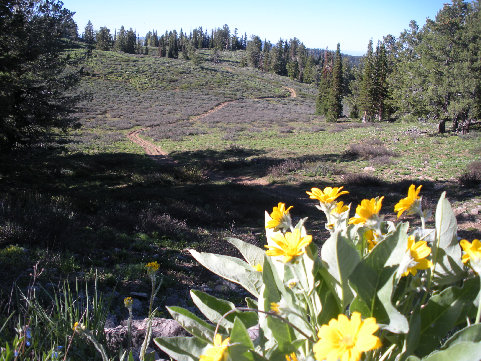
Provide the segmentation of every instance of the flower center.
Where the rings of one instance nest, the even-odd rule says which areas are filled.
[[[351,336],[353,335],[347,334],[342,336],[341,343],[347,348],[351,348],[353,347],[355,343],[354,341],[354,337]]]

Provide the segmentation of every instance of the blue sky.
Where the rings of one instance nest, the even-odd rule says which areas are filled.
[[[229,1],[221,0],[135,0],[64,0],[64,6],[70,10],[76,12],[74,18],[79,27],[79,32],[83,32],[88,20],[92,21],[95,29],[106,26],[113,31],[123,25],[127,28],[133,28],[140,36],[144,36],[149,30],[154,29],[160,34],[168,30],[173,30],[189,32],[199,26],[209,30],[227,24],[233,32],[236,27],[240,34],[257,35],[274,43],[281,38],[285,40],[296,37],[310,48],[325,48],[334,49],[339,41],[343,53],[358,55],[364,54],[370,39],[376,42],[386,35],[391,34],[397,37],[408,25],[411,20],[416,20],[420,26],[424,25],[426,18],[434,19],[437,13],[448,0],[375,0],[371,1],[351,0],[338,1],[332,0],[256,0]]]

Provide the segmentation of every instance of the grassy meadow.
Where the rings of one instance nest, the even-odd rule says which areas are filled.
[[[111,296],[112,309],[121,310],[122,299],[132,291],[148,292],[150,287],[142,265],[154,260],[159,262],[165,280],[159,295],[215,284],[216,280],[187,254],[187,248],[226,254],[233,251],[223,240],[231,235],[259,245],[264,244],[264,212],[281,202],[294,206],[292,213],[295,218],[309,217],[306,226],[320,245],[326,235],[320,213],[305,193],[310,187],[343,186],[351,193],[342,198],[354,208],[362,199],[385,195],[382,213],[392,219],[394,204],[406,195],[410,183],[423,184],[422,193],[425,207],[433,209],[443,190],[454,206],[459,221],[459,235],[470,240],[481,237],[481,127],[476,123],[468,135],[438,134],[435,123],[362,123],[358,120],[344,118],[329,123],[315,113],[316,87],[241,66],[242,52],[224,52],[215,60],[208,51],[200,51],[201,62],[94,51],[82,66],[82,78],[78,92],[82,99],[75,112],[77,126],[64,133],[59,131],[34,148],[1,155],[0,186],[0,254],[2,309],[10,310],[12,283],[22,286],[29,284],[33,267],[37,263],[43,270],[37,282],[56,286],[65,279],[91,280],[98,274],[99,287]],[[127,132],[139,128],[145,129],[140,135],[167,152],[176,163],[157,162],[145,154],[144,149],[128,140]],[[224,102],[231,102],[205,117],[198,117]],[[71,56],[82,56],[83,50],[76,49]],[[297,96],[292,98],[288,88],[294,89]]]

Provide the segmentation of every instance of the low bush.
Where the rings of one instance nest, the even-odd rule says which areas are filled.
[[[481,161],[476,161],[469,163],[465,172],[459,177],[459,181],[463,186],[472,188],[477,187],[481,185]]]

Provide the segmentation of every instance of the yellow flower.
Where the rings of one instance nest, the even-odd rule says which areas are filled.
[[[291,353],[290,355],[285,355],[286,361],[298,361],[297,357],[295,353]]]
[[[253,268],[258,272],[262,272],[263,270],[263,269],[262,265],[258,263],[259,264],[256,264]]]
[[[340,196],[344,194],[348,194],[350,192],[346,191],[341,191],[343,187],[327,187],[323,189],[325,190],[321,190],[318,188],[313,188],[312,187],[311,192],[307,191],[306,192],[310,197],[310,199],[316,199],[320,201],[320,203],[329,204],[331,203]]]
[[[469,261],[476,263],[480,261],[481,259],[481,243],[478,239],[474,239],[472,243],[471,243],[465,239],[464,239],[460,241],[460,244],[464,252],[465,252],[462,257],[462,262],[465,264]]]
[[[295,229],[293,233],[287,231],[285,235],[281,233],[275,233],[271,236],[271,240],[277,245],[266,245],[265,247],[269,249],[265,252],[269,256],[284,256],[283,262],[286,263],[291,261],[295,257],[301,255],[305,252],[304,248],[312,242],[312,236],[308,235],[302,237],[300,229]]]
[[[280,313],[280,305],[278,303],[272,302],[270,305],[270,310],[275,313],[278,314]]]
[[[124,299],[124,305],[127,309],[128,308],[132,307],[133,303],[133,301],[132,297],[127,297],[125,298]]]
[[[337,319],[331,319],[328,325],[323,325],[318,332],[319,340],[313,347],[316,360],[320,361],[324,360],[331,361],[341,360],[342,361],[356,361],[360,360],[362,353],[376,349],[382,346],[378,337],[372,334],[377,331],[379,327],[376,322],[375,318],[368,318],[362,321],[360,313],[354,311],[350,321],[344,314],[340,314]]]
[[[210,347],[200,356],[199,361],[222,361],[227,359],[227,349],[229,345],[230,338],[226,338],[223,342],[221,334],[215,334],[214,341],[214,345]]]
[[[398,212],[397,217],[399,218],[402,214],[403,212],[407,211],[408,213],[412,212],[413,208],[417,204],[420,197],[418,196],[420,192],[422,185],[421,185],[416,189],[414,184],[412,184],[409,188],[407,197],[402,199],[395,205],[394,210],[396,212]]]
[[[364,237],[368,243],[368,250],[371,251],[377,245],[379,241],[377,240],[378,238],[378,234],[372,230],[370,229],[366,231],[365,230]]]
[[[149,274],[153,274],[157,272],[160,266],[159,265],[157,261],[153,261],[155,262],[150,262],[144,266],[147,270],[148,275]]]
[[[78,330],[85,330],[85,326],[81,323],[77,322],[75,322],[72,328],[75,332]]]
[[[349,207],[344,205],[343,201],[341,201],[337,203],[335,208],[331,211],[331,214],[335,213],[340,214],[344,213],[345,212],[349,209]]]
[[[277,207],[273,207],[273,212],[270,214],[271,220],[267,222],[266,228],[272,229],[276,229],[284,225],[286,228],[290,226],[289,212],[292,207],[293,209],[293,205],[286,209],[285,204],[281,202],[279,202]]]
[[[365,224],[369,220],[373,218],[378,216],[379,213],[382,206],[382,202],[384,198],[384,196],[378,199],[376,198],[369,199],[371,200],[366,199],[362,200],[360,205],[358,205],[356,209],[356,213],[354,217],[350,218],[349,224]]]
[[[422,270],[432,268],[433,264],[430,260],[426,259],[431,253],[431,248],[427,246],[426,241],[421,241],[415,242],[415,238],[412,236],[408,236],[408,249],[409,255],[411,259],[407,267],[407,270],[401,276],[407,276],[410,272],[414,277],[417,273],[417,270]]]

